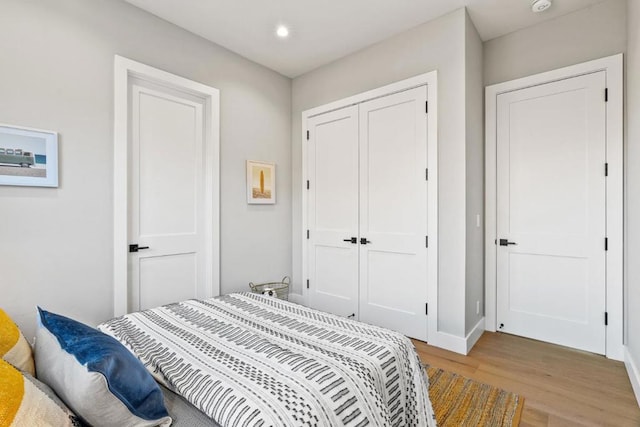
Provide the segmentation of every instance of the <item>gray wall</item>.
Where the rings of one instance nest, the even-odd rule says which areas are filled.
[[[489,85],[514,79],[623,52],[626,50],[626,0],[609,0],[586,8],[489,41],[484,43],[484,85]]]
[[[483,47],[482,42],[474,25],[466,13],[465,26],[465,88],[466,156],[466,276],[465,303],[465,333],[468,334],[484,315],[484,173],[484,101],[483,72]],[[480,215],[480,227],[477,226],[476,215]],[[478,301],[480,305],[479,311],[475,310]]]
[[[626,256],[625,263],[626,269],[625,282],[626,304],[625,308],[626,316],[626,345],[636,367],[640,367],[640,265],[638,261],[640,257],[640,3],[634,0],[630,0],[628,7],[627,17],[628,33],[628,51],[626,59],[626,95],[627,143],[625,156],[626,160]],[[636,396],[640,402],[640,395]]]
[[[301,293],[301,197],[301,166],[302,162],[301,145],[301,114],[304,110],[433,70],[438,70],[439,110],[439,260],[439,330],[461,337],[465,335],[465,248],[466,242],[465,115],[460,113],[465,111],[465,12],[463,8],[454,12],[383,41],[297,78],[293,80],[292,118],[293,240],[293,264],[295,291]],[[482,258],[482,251],[472,255]]]
[[[57,131],[60,135],[60,187],[56,189],[0,186],[0,303],[31,337],[35,323],[35,304],[94,324],[111,317],[113,301],[112,271],[113,123],[113,54],[118,54],[218,88],[221,92],[221,259],[222,291],[246,290],[248,281],[278,279],[291,272],[291,237],[290,124],[291,80],[118,0],[2,0],[0,19],[0,50],[2,57],[0,72],[0,122]],[[273,206],[250,206],[246,204],[245,159],[274,161],[277,165],[277,204]]]

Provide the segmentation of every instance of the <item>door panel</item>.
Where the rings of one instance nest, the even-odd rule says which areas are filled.
[[[200,110],[199,105],[188,105],[178,101],[144,91],[134,89],[138,102],[138,127],[137,138],[139,153],[139,177],[140,235],[196,233],[197,187],[193,184],[198,182],[201,171],[197,166],[195,159],[198,152],[202,150],[201,134],[195,135],[200,126],[196,123]],[[171,215],[157,215],[158,212],[171,212]]]
[[[184,98],[178,94],[142,84],[133,84],[131,88],[131,135],[129,181],[129,216],[130,243],[150,248],[129,254],[131,310],[139,310],[199,296],[199,290],[206,289],[203,254],[205,242],[204,223],[204,185],[203,104],[185,94]]]
[[[425,174],[427,163],[427,118],[425,112],[427,90],[425,86],[387,96],[360,104],[360,237],[370,241],[360,246],[360,320],[399,331],[408,336],[427,341],[427,318],[425,314],[425,305],[427,301],[427,250],[426,246],[427,226],[427,184]]]
[[[308,144],[308,175],[310,182],[308,197],[308,215],[309,237],[308,244],[309,300],[311,307],[345,316],[358,315],[358,245],[343,240],[358,236],[358,126],[357,105],[311,118],[308,122],[310,137]]]
[[[517,312],[531,315],[584,323],[588,321],[587,287],[588,281],[588,260],[584,258],[550,256],[543,260],[547,269],[540,270],[540,261],[537,256],[526,254],[513,253],[510,257],[510,282],[518,285],[511,288],[510,297],[510,309]],[[548,298],[549,295],[555,295],[555,298]]]
[[[198,273],[198,267],[197,252],[159,257],[144,257],[140,259],[139,267],[140,279],[140,310],[156,307],[174,301],[181,301],[192,298],[197,294],[196,286]],[[159,288],[158,284],[170,284]]]
[[[603,354],[605,350],[604,312],[605,308],[605,215],[606,201],[604,168],[606,143],[605,132],[604,71],[498,95],[497,102],[497,239],[507,239],[516,245],[497,246],[497,321],[499,330]]]

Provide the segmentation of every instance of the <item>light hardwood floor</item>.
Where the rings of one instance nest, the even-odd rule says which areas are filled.
[[[434,347],[418,340],[414,343],[423,362],[519,394],[525,398],[524,409],[520,427],[539,426],[567,427],[572,426],[640,426],[640,409],[634,395],[623,363],[607,359],[602,356],[502,333],[485,332],[467,357]]]

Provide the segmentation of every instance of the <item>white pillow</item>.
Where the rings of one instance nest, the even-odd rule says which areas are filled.
[[[105,427],[150,426],[169,426],[172,421],[165,408],[163,395],[158,385],[144,366],[133,354],[114,338],[79,322],[38,308],[39,312],[39,323],[36,335],[35,352],[36,365],[38,378],[48,384],[76,414],[88,423]]]

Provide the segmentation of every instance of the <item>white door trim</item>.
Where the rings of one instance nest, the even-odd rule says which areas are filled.
[[[426,73],[359,94],[302,112],[302,129],[301,133],[302,151],[302,227],[301,231],[302,249],[302,276],[301,281],[302,295],[301,302],[308,306],[306,280],[308,276],[306,231],[308,227],[307,198],[306,182],[308,174],[307,167],[306,124],[308,118],[338,109],[420,86],[427,85],[428,112],[427,119],[428,130],[427,135],[427,150],[429,175],[428,184],[428,225],[429,247],[427,252],[429,316],[428,327],[429,342],[437,341],[439,334],[437,330],[438,324],[438,188],[438,127],[438,113],[437,70]]]
[[[205,205],[206,229],[205,259],[211,260],[205,266],[205,283],[207,283],[207,296],[218,295],[220,290],[219,215],[219,93],[217,89],[205,85],[123,57],[115,55],[114,65],[114,221],[113,276],[114,297],[113,306],[114,317],[128,313],[129,302],[128,291],[127,247],[128,243],[127,217],[128,213],[128,127],[128,89],[131,78],[141,79],[189,93],[204,99],[206,112],[205,133],[205,177],[207,185]]]
[[[623,361],[623,182],[623,67],[622,54],[611,56],[539,74],[486,87],[485,94],[486,128],[485,167],[485,317],[485,330],[496,331],[496,292],[497,288],[496,265],[496,195],[496,157],[497,153],[496,138],[497,133],[496,112],[497,96],[502,93],[600,71],[605,71],[608,91],[608,101],[606,105],[606,160],[609,166],[606,187],[607,206],[606,217],[606,226],[608,241],[608,250],[606,256],[606,309],[608,313],[608,323],[606,335],[606,357]]]

